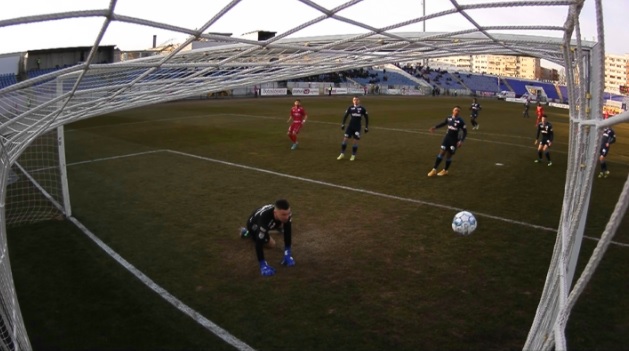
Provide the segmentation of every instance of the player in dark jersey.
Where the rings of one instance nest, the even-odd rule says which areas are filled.
[[[476,120],[478,116],[481,109],[482,109],[480,104],[478,103],[476,98],[474,98],[472,103],[470,107],[471,114],[470,115],[470,120],[472,125],[475,130],[479,129],[479,125]]]
[[[524,107],[523,114],[522,113],[523,118],[528,118],[530,117],[529,113],[530,103],[530,98],[528,97],[526,97],[526,99],[524,103]]]
[[[603,134],[601,143],[599,160],[600,162],[601,171],[598,176],[600,178],[604,177],[604,179],[608,177],[610,173],[607,167],[606,158],[609,152],[611,146],[616,140],[615,134],[614,130],[610,127],[603,129]]]
[[[350,157],[350,161],[354,161],[356,155],[361,134],[362,124],[362,119],[364,116],[365,122],[365,127],[364,132],[367,133],[369,124],[368,114],[366,109],[360,105],[360,99],[357,97],[352,97],[353,105],[348,107],[343,118],[341,129],[345,131],[341,146],[341,152],[337,159],[337,160],[341,160],[345,157],[345,153],[347,146],[347,140],[352,137],[354,140],[352,148],[352,156]],[[347,129],[345,129],[345,123],[349,115],[350,119]]]
[[[269,204],[255,210],[249,217],[247,221],[246,226],[240,229],[240,234],[242,238],[252,238],[255,243],[255,248],[257,257],[260,267],[260,271],[263,276],[271,276],[275,274],[275,269],[268,264],[264,257],[264,247],[272,248],[275,247],[275,242],[268,231],[273,230],[277,230],[283,232],[284,240],[284,258],[280,263],[285,266],[290,267],[294,266],[295,262],[291,254],[292,234],[291,222],[292,216],[290,206],[287,200],[281,199],[272,204]]]
[[[428,177],[436,176],[444,176],[448,174],[448,170],[451,164],[454,155],[457,149],[461,147],[463,142],[467,135],[467,130],[464,120],[459,116],[460,110],[460,106],[455,106],[452,111],[452,115],[448,117],[442,122],[429,129],[431,133],[437,129],[447,125],[448,129],[443,139],[440,152],[437,156],[432,170],[428,173]],[[437,173],[437,169],[443,158],[447,153],[447,156],[444,169]]]
[[[536,138],[534,145],[537,145],[539,141],[538,150],[538,157],[534,162],[538,163],[542,162],[542,155],[544,152],[548,162],[548,166],[552,165],[549,149],[552,144],[554,136],[553,128],[551,123],[547,121],[547,115],[542,113],[541,120],[538,124]],[[539,139],[541,134],[541,140]]]

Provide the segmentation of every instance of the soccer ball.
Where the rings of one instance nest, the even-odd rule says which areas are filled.
[[[467,211],[461,211],[454,216],[452,223],[452,227],[453,231],[459,234],[464,235],[469,235],[476,229],[477,225],[477,221],[474,215]]]

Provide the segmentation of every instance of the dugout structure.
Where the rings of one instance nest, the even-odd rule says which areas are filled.
[[[119,9],[124,0],[111,0],[106,8],[60,12],[0,20],[0,31],[45,22],[63,23],[74,19],[96,19],[101,25],[84,62],[0,89],[0,247],[0,348],[10,350],[31,349],[29,338],[22,319],[11,273],[6,236],[7,227],[16,224],[72,215],[65,167],[63,126],[68,123],[117,111],[189,97],[302,77],[390,63],[403,63],[448,56],[490,54],[535,56],[565,67],[568,87],[570,123],[569,158],[562,214],[558,221],[557,238],[543,293],[527,339],[522,341],[523,349],[568,349],[564,331],[571,310],[589,280],[616,230],[629,201],[629,182],[625,184],[614,212],[594,252],[580,277],[573,277],[587,216],[591,185],[596,167],[598,147],[604,127],[629,120],[629,113],[625,112],[609,120],[601,120],[605,49],[601,0],[471,1],[459,0],[439,1],[440,9],[425,14],[418,1],[416,9],[404,9],[405,17],[399,15],[386,24],[361,21],[361,6],[374,0],[339,2],[332,8],[310,0],[297,0],[299,24],[268,39],[260,40],[212,34],[216,24],[234,13],[247,10],[248,1],[222,1],[222,7],[208,14],[204,22],[177,26],[146,17],[129,16]],[[149,27],[187,36],[186,40],[171,52],[130,61],[102,64],[97,61],[98,50],[110,27],[120,24]],[[329,23],[339,23],[351,27],[354,34],[321,36],[303,35],[312,27],[322,28]],[[465,26],[448,32],[427,32],[418,28],[444,19]],[[513,12],[533,14],[529,23],[500,25],[500,14]],[[595,41],[581,41],[581,23],[585,20],[595,23],[597,31]],[[537,14],[558,11],[562,14],[543,24],[532,23]],[[216,42],[214,46],[193,50],[185,50],[198,40]],[[594,9],[587,19],[582,13],[585,5]]]

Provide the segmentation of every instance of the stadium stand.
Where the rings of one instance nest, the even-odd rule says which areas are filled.
[[[468,89],[463,85],[447,71],[436,70],[431,70],[424,74],[424,78],[430,83],[434,86],[444,89]]]
[[[362,85],[373,84],[395,85],[412,86],[416,86],[419,84],[411,79],[397,72],[390,70],[382,69],[366,68],[367,77],[359,76],[351,77],[354,81]]]
[[[605,92],[603,98],[604,96],[604,100],[609,100],[619,102],[624,102],[627,97],[627,96],[611,93]]]
[[[488,92],[498,93],[502,90],[507,90],[501,88],[498,84],[498,77],[494,76],[480,75],[477,74],[464,72],[465,73],[455,73],[454,75],[459,78],[461,82],[471,90],[473,91]]]
[[[563,85],[559,85],[558,87],[562,100],[563,103],[567,103],[568,101],[568,93],[567,86]]]
[[[538,87],[541,87],[544,91],[548,99],[559,101],[561,100],[556,88],[555,88],[554,84],[550,83],[542,82],[538,81],[522,80],[514,78],[505,78],[501,79],[508,82],[508,83],[513,89],[517,97],[521,97],[521,96],[529,93],[527,90],[526,85]]]
[[[45,69],[35,69],[27,71],[27,77],[30,79],[43,75],[53,72],[59,69],[55,68],[47,68]]]
[[[0,76],[0,89],[4,88],[17,83],[17,76],[13,74],[3,74],[1,75]]]
[[[419,74],[419,69],[411,66],[402,67],[398,64],[385,64],[385,68],[389,69],[391,72],[395,72],[413,81],[415,85],[424,86],[422,87],[432,88],[432,86],[422,78],[420,72]]]
[[[515,92],[515,91],[504,78],[501,77],[500,79],[499,90],[502,91],[511,91]]]

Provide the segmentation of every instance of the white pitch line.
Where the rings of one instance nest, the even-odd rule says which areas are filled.
[[[312,179],[290,175],[268,170],[211,158],[202,156],[195,155],[173,150],[164,149],[124,155],[97,159],[87,161],[83,161],[67,164],[67,166],[71,166],[94,162],[124,158],[160,152],[166,152],[213,162],[269,174],[302,181],[331,187],[356,192],[407,202],[424,205],[456,211],[462,211],[462,208],[425,201],[381,193],[363,189],[355,188]],[[557,228],[552,228],[515,220],[474,211],[474,214],[479,217],[483,217],[532,228],[552,232],[556,232]],[[612,241],[610,243],[623,247],[629,247],[629,244]],[[595,241],[600,241],[597,238],[584,235],[583,237]]]
[[[69,217],[69,219],[93,241],[116,261],[135,276],[152,290],[180,311],[187,315],[211,332],[235,348],[240,351],[256,351],[254,349],[225,330],[185,304],[156,283],[130,263],[123,258],[86,228],[83,224],[73,217]]]
[[[211,114],[193,115],[178,117],[173,117],[147,120],[141,121],[117,123],[113,125],[88,127],[77,129],[67,129],[66,132],[75,132],[110,127],[114,127],[138,124],[161,122],[167,122],[185,119],[198,119],[207,117],[226,116],[246,117],[251,118],[279,120],[285,120],[284,118],[273,116],[267,116],[244,114],[219,113],[217,114]],[[412,134],[425,135],[433,135],[430,132],[421,130],[381,127],[371,127],[375,130],[382,130]],[[481,139],[469,136],[465,139],[481,142],[502,145],[525,148],[532,149],[536,147],[527,145]],[[313,120],[309,119],[308,123],[315,124],[336,125],[340,123]],[[498,134],[491,134],[496,135],[522,139],[526,138],[519,136],[513,136]],[[567,152],[553,149],[553,153],[567,154]],[[440,136],[438,133],[434,136]]]
[[[74,217],[68,217],[80,230],[120,264],[147,286],[176,308],[191,318],[217,336],[240,351],[256,351],[254,349],[182,302],[160,286],[131,264],[98,238]],[[229,162],[172,150],[155,150],[150,151],[70,163],[66,166],[71,166],[144,155],[154,153],[165,152],[240,168],[311,183],[380,197],[456,211],[464,210],[455,207],[431,202],[407,198],[356,188],[311,179]],[[488,218],[541,230],[556,232],[556,229],[482,213],[474,212],[476,216]],[[629,244],[610,241],[611,244],[629,248]],[[588,239],[598,241],[599,239],[593,237],[583,236]]]
[[[69,217],[70,221],[74,223],[80,230],[121,265],[151,289],[172,305],[233,347],[240,351],[256,351],[254,349],[179,300],[127,261],[97,237],[74,217]],[[69,163],[66,166],[72,166],[102,161],[126,158],[161,152],[167,152],[203,160],[241,168],[307,182],[360,193],[412,203],[431,206],[455,211],[459,211],[463,209],[441,204],[392,195],[315,180],[239,164],[186,153],[172,150],[153,150],[142,152]],[[482,213],[474,212],[476,216],[488,218],[541,230],[556,232],[556,229]],[[418,131],[389,128],[377,128],[385,130],[422,134],[429,134]],[[276,117],[245,115],[237,115],[256,118],[281,119]],[[612,241],[609,243],[628,248],[629,244]],[[133,122],[125,124],[155,123],[155,120],[147,121]],[[182,119],[178,117],[157,120],[164,121]],[[183,118],[197,118],[209,116],[204,114],[203,116],[189,116]],[[331,122],[313,121],[322,124],[335,124]],[[598,241],[599,239],[593,237],[583,236],[588,239]],[[496,142],[496,143],[518,146],[522,145]],[[73,130],[80,131],[91,128]]]
[[[372,127],[369,129],[377,130],[381,130],[411,134],[426,135],[433,135],[436,137],[443,137],[443,134],[439,134],[439,132],[431,133],[428,131],[413,129],[392,128],[386,127]],[[466,140],[471,140],[479,142],[517,147],[531,149],[536,149],[536,147],[532,145],[528,145],[482,139],[473,137],[471,133],[468,133]],[[242,114],[220,114],[223,115],[242,117],[258,118],[282,120],[282,117],[265,116]],[[315,124],[336,125],[340,125],[340,123],[313,120],[309,118],[307,123]],[[553,149],[553,153],[567,154],[567,152]],[[516,136],[508,136],[514,138],[525,139],[524,137]],[[529,140],[535,140],[532,136]],[[502,135],[496,134],[500,136],[505,136],[507,135]]]
[[[368,190],[340,185],[322,181],[286,174],[249,166],[215,159],[207,157],[195,155],[173,150],[163,150],[167,152],[208,161],[259,172],[321,185],[365,194],[407,202],[424,205],[456,211],[461,211],[466,209],[426,201],[408,198],[376,192]],[[475,216],[488,218],[509,223],[552,232],[557,232],[557,228],[552,228],[515,220],[474,211]],[[620,246],[629,247],[629,244],[614,242],[613,243]],[[597,241],[600,239],[583,235],[585,238]]]

